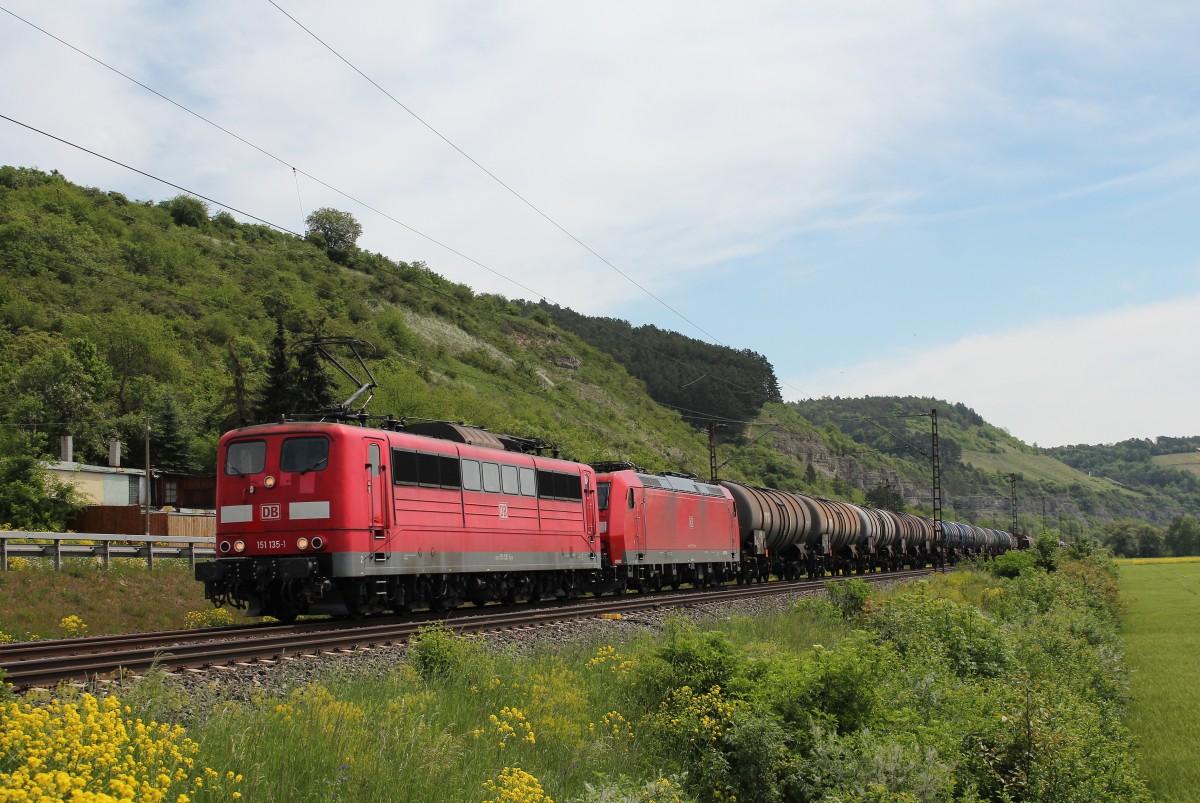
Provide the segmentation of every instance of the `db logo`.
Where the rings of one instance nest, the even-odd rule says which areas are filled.
[[[508,504],[498,504],[499,518],[502,519],[508,519]]]
[[[263,504],[260,509],[260,516],[262,520],[277,520],[281,518],[281,508],[280,504]]]

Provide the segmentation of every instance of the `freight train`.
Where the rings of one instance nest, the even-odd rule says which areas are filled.
[[[538,444],[472,427],[438,422],[406,424],[388,417],[371,426],[335,421],[290,421],[235,429],[221,437],[218,455],[216,560],[196,565],[195,576],[215,605],[228,605],[285,621],[312,614],[347,616],[422,608],[446,611],[464,603],[514,602],[694,586],[867,572],[944,563],[971,554],[995,554],[1018,546],[1018,537],[1005,532],[930,519],[733,482],[705,483],[687,475],[646,473],[628,464],[584,464],[541,454]]]

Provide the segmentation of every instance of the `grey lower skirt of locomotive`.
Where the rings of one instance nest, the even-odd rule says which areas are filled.
[[[623,594],[632,590],[644,593],[688,585],[701,588],[744,579],[744,567],[732,562],[661,566],[613,566],[607,559],[594,563],[598,568],[505,572],[433,571],[423,573],[351,576],[339,571],[331,555],[228,558],[197,564],[194,576],[205,584],[205,596],[216,605],[244,609],[249,616],[269,616],[288,623],[300,615],[356,616],[423,609],[444,613],[466,603],[481,605],[492,603],[511,604],[556,599],[572,599],[585,595]]]

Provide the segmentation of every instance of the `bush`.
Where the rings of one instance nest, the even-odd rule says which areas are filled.
[[[779,662],[765,674],[759,693],[789,727],[806,737],[816,727],[837,732],[849,732],[874,725],[881,712],[880,701],[889,667],[897,662],[898,657],[888,646],[872,643],[865,634],[857,633],[830,649],[816,645],[812,652],[793,662]]]
[[[972,606],[919,593],[905,593],[886,600],[873,608],[866,620],[878,638],[891,644],[903,655],[937,657],[948,661],[950,668],[957,676],[999,677],[1007,670],[1011,662],[1008,640],[999,625]]]
[[[831,602],[838,608],[845,619],[852,619],[861,615],[871,592],[870,586],[861,579],[853,578],[838,582],[832,581],[824,583]]]
[[[478,637],[466,636],[454,632],[441,625],[432,625],[420,629],[416,638],[410,643],[409,660],[420,676],[427,681],[437,678],[443,678],[460,673],[483,662],[485,657],[483,642]]]
[[[725,635],[716,631],[701,632],[692,624],[673,619],[667,622],[662,644],[651,652],[650,656],[639,669],[638,676],[643,693],[650,704],[666,699],[673,691],[686,687],[702,694],[715,687],[728,688],[739,685],[741,665],[740,657]]]
[[[208,222],[208,207],[206,203],[196,198],[181,194],[161,204],[169,213],[176,225],[200,228]]]
[[[1038,564],[1037,556],[1031,551],[1024,550],[1020,551],[1013,550],[1002,554],[983,564],[989,572],[999,577],[1012,578],[1018,576],[1023,570],[1035,568]]]

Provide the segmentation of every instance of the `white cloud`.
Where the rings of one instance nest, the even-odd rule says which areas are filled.
[[[766,293],[797,297],[816,286],[829,306],[862,287],[890,299],[915,280],[889,268],[908,230],[946,245],[944,258],[931,247],[927,274],[978,288],[980,304],[1019,306],[965,269],[974,247],[1000,265],[1035,261],[1029,251],[989,252],[1023,240],[1020,223],[1100,199],[1122,209],[1160,204],[1185,213],[1196,200],[1196,4],[990,0],[959,4],[919,0],[848,4],[761,0],[707,4],[626,0],[358,3],[281,0],[282,6],[437,129],[610,261],[709,332],[735,330]],[[296,165],[530,288],[523,290],[302,177],[274,162],[0,12],[0,108],[4,113],[296,231],[305,211],[328,205],[353,212],[365,228],[360,245],[400,260],[425,260],[433,270],[482,292],[544,296],[585,313],[624,316],[655,306],[642,294],[497,185],[267,3],[9,0],[14,11]],[[59,169],[71,180],[151,200],[173,196],[172,190],[0,121],[0,162]],[[1052,409],[1057,372],[1037,373],[1038,349],[1013,333],[974,342],[974,348],[1029,352],[1026,369],[997,373],[971,399],[949,387],[941,395],[985,409],[1021,376],[1038,380],[1013,394]],[[796,319],[783,313],[755,344],[786,377],[807,354],[794,347]],[[1089,266],[1056,252],[1056,273],[1037,283],[1058,292],[1073,283],[1085,292]],[[895,321],[880,315],[855,321],[868,345],[895,338]],[[719,273],[746,279],[727,295],[707,301],[692,291]],[[1107,352],[1112,375],[1138,376],[1143,358],[1118,349]],[[1124,429],[1096,437],[1125,438],[1143,419],[1136,408],[1109,408]],[[1128,236],[1155,246],[1187,235],[1145,225]],[[1002,216],[1003,235],[979,244],[958,239]],[[1025,437],[1051,442],[1076,436],[1028,429],[1000,414],[997,419]],[[1148,256],[1182,266],[1195,292],[1194,251]],[[853,288],[820,281],[851,265],[862,266]],[[928,393],[945,371],[932,364],[913,392]],[[838,321],[805,321],[805,335],[836,333]],[[664,312],[651,322],[696,334]],[[1096,240],[1111,234],[1111,218],[1097,218]],[[680,296],[710,306],[683,309]],[[1144,282],[1161,286],[1161,271]]]
[[[1042,323],[1005,332],[970,336],[950,345],[927,351],[906,351],[836,370],[787,379],[788,383],[820,396],[908,395],[929,396],[969,405],[992,423],[1005,428],[1024,441],[1045,446],[1073,443],[1110,443],[1133,437],[1180,436],[1200,433],[1200,295],[1179,300]]]

